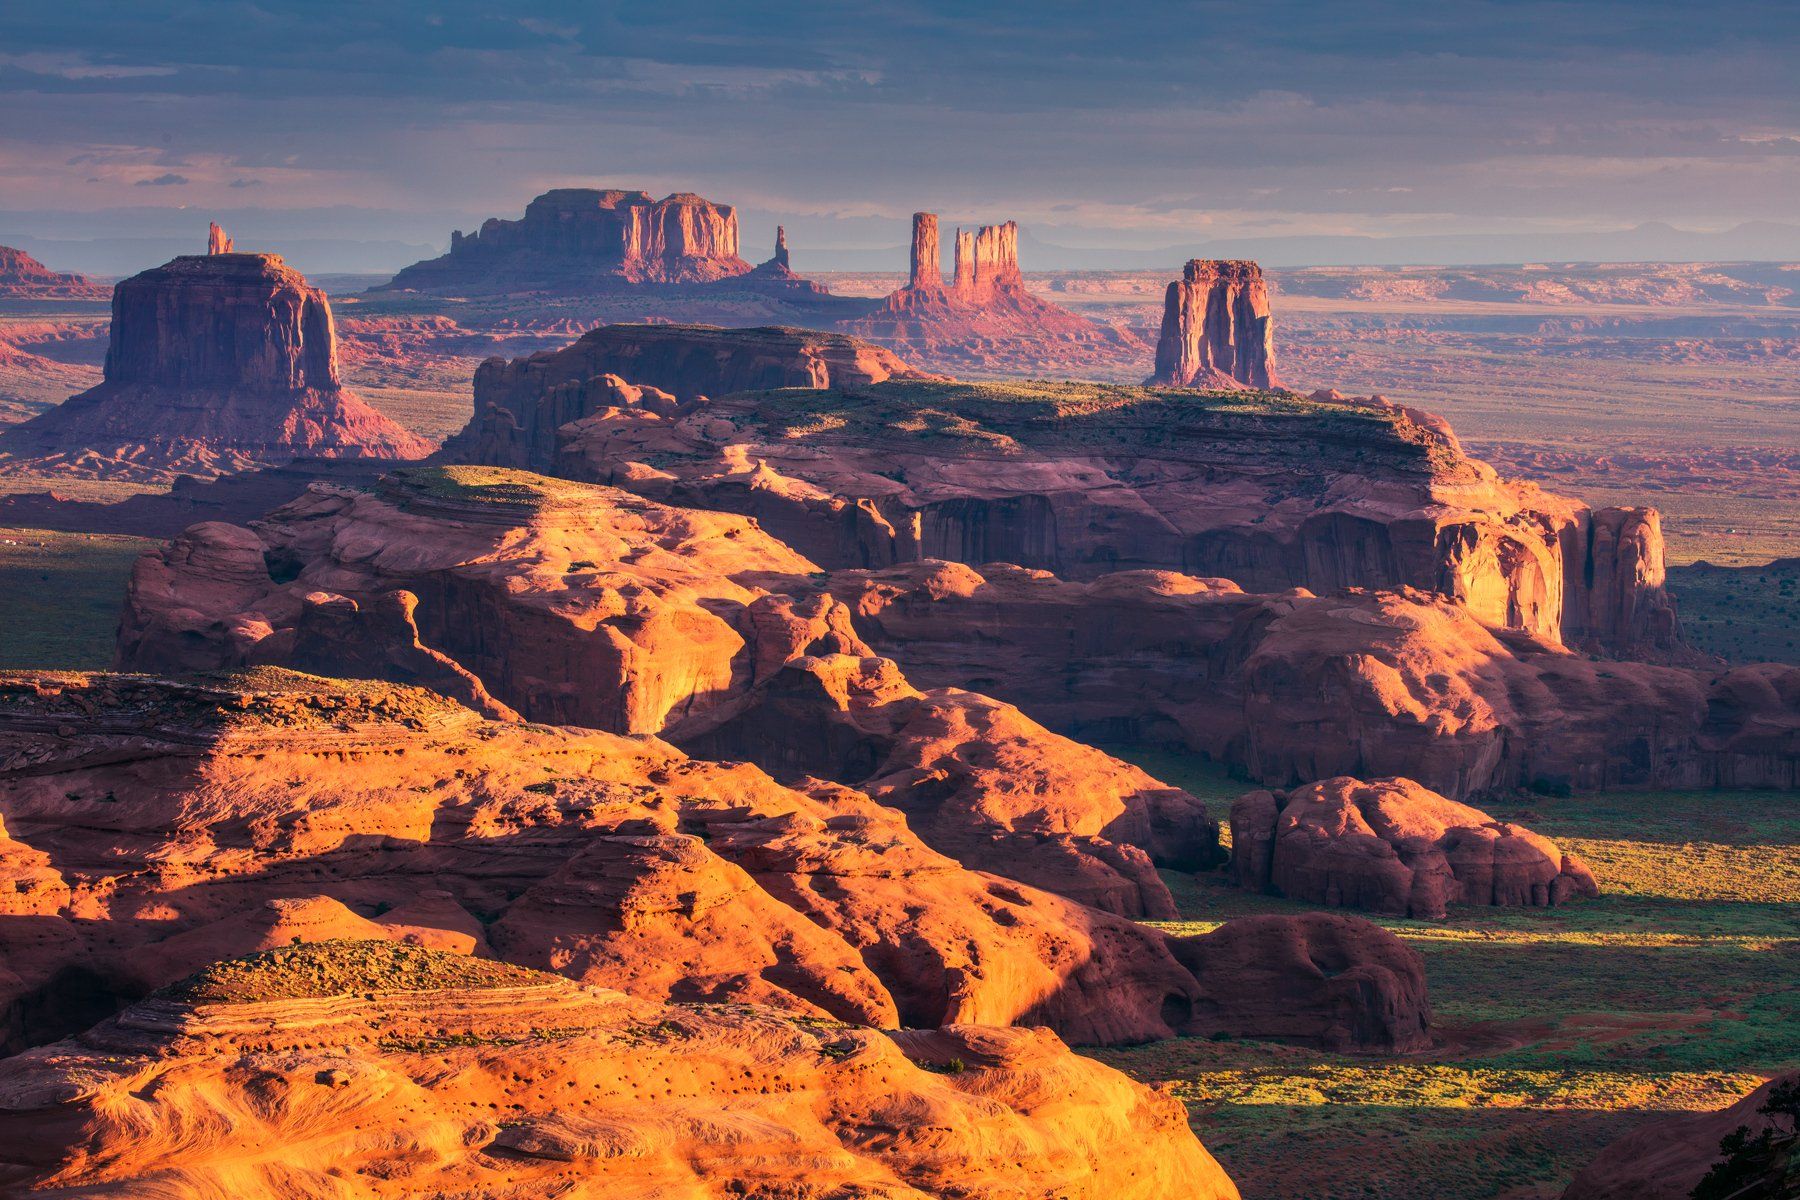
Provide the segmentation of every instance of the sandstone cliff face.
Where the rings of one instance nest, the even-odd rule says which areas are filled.
[[[831,393],[732,396],[666,413],[600,406],[561,433],[560,473],[619,485],[670,502],[742,512],[826,567],[886,565],[934,557],[974,564],[1006,561],[1080,580],[1127,569],[1155,569],[1231,579],[1247,590],[1419,587],[1454,599],[1484,623],[1614,654],[1680,656],[1685,648],[1663,583],[1660,526],[1648,510],[1601,510],[1499,479],[1488,465],[1466,457],[1442,420],[1414,410],[1334,399],[1203,397],[1180,391],[1073,384],[953,384],[899,379],[868,387],[837,383]],[[516,376],[527,395],[559,396],[554,384],[531,377],[528,359]],[[553,416],[572,416],[580,405],[562,405]]]
[[[1524,635],[1487,629],[1460,606],[1420,593],[1246,594],[1232,582],[1159,572],[1126,572],[1081,584],[1006,565],[917,564],[911,567],[837,573],[824,585],[854,612],[857,635],[878,652],[894,657],[919,687],[967,686],[1018,705],[1054,729],[1079,737],[1183,745],[1243,769],[1250,778],[1281,788],[1338,776],[1403,776],[1458,800],[1523,787],[1546,789],[1792,787],[1800,782],[1800,669],[1771,665],[1723,671],[1596,660]]]
[[[1241,386],[1262,389],[1278,387],[1268,291],[1259,265],[1248,260],[1192,260],[1186,264],[1182,279],[1169,284],[1151,384],[1204,388]]]
[[[1546,907],[1599,894],[1593,875],[1579,859],[1529,830],[1445,798],[1407,779],[1363,781],[1340,776],[1288,792],[1253,791],[1234,803],[1231,812],[1235,872],[1240,886],[1334,907],[1349,907],[1402,916],[1441,920],[1450,904],[1503,905]]]
[[[216,222],[209,223],[207,254],[212,255],[231,253],[235,250],[234,242]]]
[[[274,255],[221,253],[183,257],[119,283],[113,291],[113,316],[103,384],[0,436],[0,452],[42,471],[85,461],[95,473],[162,479],[174,472],[212,474],[259,462],[284,462],[297,457],[422,458],[432,446],[341,388],[330,307],[326,297]]]
[[[979,368],[988,369],[1027,365],[1038,371],[1109,367],[1132,357],[1140,347],[1130,333],[1098,324],[1028,293],[1018,262],[1017,224],[1013,222],[955,232],[953,281],[946,287],[941,274],[938,215],[914,213],[908,285],[889,295],[872,314],[840,323],[844,330],[879,343],[934,369]]]
[[[559,291],[623,285],[703,283],[746,274],[752,267],[740,257],[737,210],[690,193],[676,193],[657,201],[645,192],[572,188],[552,190],[532,199],[520,221],[490,218],[474,234],[453,233],[449,254],[404,268],[386,287],[391,289],[448,290],[471,294],[539,290]]]
[[[421,689],[343,683],[266,671],[245,679],[183,684],[146,676],[0,676],[0,883],[7,920],[0,923],[0,1011],[13,1046],[63,1035],[208,960],[319,937],[371,937],[487,955],[655,1000],[766,1004],[800,1015],[885,1027],[976,1023],[1049,1025],[1074,1041],[1109,1043],[1189,1033],[1248,1031],[1249,1024],[1197,1002],[1202,988],[1230,989],[1231,959],[1175,958],[1161,933],[995,875],[974,873],[923,846],[898,813],[851,789],[816,783],[785,789],[751,765],[699,763],[658,740],[488,720]],[[1423,1023],[1422,972],[1401,972],[1367,993],[1374,1013],[1404,1002]],[[1274,972],[1300,1009],[1330,983],[1299,968]],[[1361,961],[1389,963],[1399,942],[1369,926]]]
[[[665,391],[683,400],[753,389],[840,387],[919,375],[890,352],[842,335],[783,328],[724,329],[710,326],[618,325],[596,328],[568,347],[515,360],[489,359],[477,370],[474,383],[474,415],[468,427],[444,448],[443,461],[548,470],[558,455],[557,431],[565,424],[618,405],[612,378]]]
[[[54,272],[30,255],[14,247],[0,246],[0,298],[38,298],[102,299],[109,293],[108,288],[81,275]]]
[[[80,1036],[0,1064],[0,1184],[10,1189],[151,1194],[184,1200],[235,1193],[268,1196],[339,1194],[351,1172],[358,1197],[609,1197],[779,1195],[798,1200],[877,1194],[897,1200],[956,1194],[979,1200],[1237,1200],[1237,1190],[1189,1129],[1182,1103],[1071,1052],[1048,1031],[972,1026],[890,1033],[800,1020],[758,1008],[664,1006],[538,974],[421,950],[340,942],[275,951],[218,966]]]

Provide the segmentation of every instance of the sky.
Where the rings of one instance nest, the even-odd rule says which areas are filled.
[[[1639,226],[1711,232],[1767,222],[1800,227],[1800,5],[1792,2],[1376,0],[1366,3],[1099,3],[897,0],[778,4],[387,2],[199,3],[194,0],[4,0],[0,15],[0,235],[58,250],[67,260],[174,236],[223,213],[260,240],[333,250],[330,269],[391,269],[491,215],[517,216],[531,196],[556,185],[693,191],[740,207],[747,250],[768,247],[777,221],[787,224],[797,266],[832,249],[899,247],[912,210],[935,209],[950,223],[1019,219],[1031,245],[1146,252],[1234,239],[1295,246],[1331,239],[1508,239],[1521,249],[1607,248],[1606,234]]]

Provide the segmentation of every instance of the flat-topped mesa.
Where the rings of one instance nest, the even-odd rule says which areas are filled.
[[[711,325],[602,325],[566,348],[513,360],[490,358],[477,369],[474,382],[474,414],[468,426],[444,446],[443,461],[549,470],[558,456],[557,430],[564,425],[609,408],[628,408],[644,403],[644,392],[681,402],[749,390],[856,386],[898,378],[926,378],[888,351],[842,334],[778,327],[727,329]]]
[[[104,383],[0,436],[0,454],[17,459],[100,462],[96,470],[122,477],[160,478],[171,472],[214,474],[256,462],[286,462],[298,457],[421,458],[432,446],[341,388],[331,309],[326,296],[273,254],[220,253],[184,256],[119,283],[113,291],[112,320]]]
[[[1250,260],[1192,260],[1187,262],[1182,279],[1169,284],[1155,362],[1155,373],[1147,383],[1207,388],[1243,386],[1266,389],[1280,386],[1276,373],[1271,316],[1267,288],[1260,265]]]
[[[703,283],[748,274],[753,267],[740,257],[737,210],[691,193],[676,193],[657,201],[642,191],[569,188],[549,191],[530,201],[521,220],[487,219],[475,233],[453,232],[449,254],[404,268],[385,289],[450,289],[478,293],[532,290],[572,290],[623,285]]]
[[[32,256],[16,248],[0,245],[0,298],[84,298],[101,299],[108,294],[109,288],[82,275],[52,271]]]
[[[215,255],[231,253],[235,250],[234,242],[216,222],[209,222],[209,229],[207,255]]]

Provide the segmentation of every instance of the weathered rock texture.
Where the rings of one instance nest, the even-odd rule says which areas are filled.
[[[0,676],[0,904],[0,1006],[9,1043],[36,1043],[76,1030],[207,960],[312,937],[372,937],[475,952],[657,1000],[768,1004],[803,1015],[885,1027],[973,1023],[1050,1025],[1072,1040],[1107,1043],[1188,1033],[1248,1033],[1242,1013],[1198,1003],[1205,990],[1230,991],[1237,958],[1219,950],[1175,956],[1161,933],[997,876],[971,872],[922,845],[900,814],[840,785],[784,788],[752,765],[699,763],[658,740],[489,720],[421,689],[340,683],[264,670],[253,677],[184,684],[147,676]],[[1340,1024],[1318,1023],[1318,1040],[1374,1050],[1418,1044],[1425,1021],[1418,958],[1372,926],[1365,930],[1366,1016],[1346,1043]],[[1265,966],[1297,1013],[1318,1010],[1338,982],[1297,965]]]
[[[207,254],[213,255],[233,253],[235,249],[234,242],[216,222],[209,223]]]
[[[498,407],[529,414],[535,398],[553,410],[530,425],[532,462],[562,419],[560,473],[614,484],[675,503],[742,512],[825,567],[881,566],[932,557],[977,564],[1001,560],[1082,580],[1132,568],[1229,578],[1247,590],[1417,587],[1454,599],[1486,625],[1616,654],[1678,656],[1686,653],[1663,575],[1660,524],[1652,509],[1600,509],[1501,479],[1484,463],[1467,457],[1442,420],[1408,409],[1337,400],[1219,395],[1086,384],[964,384],[902,379],[862,386],[846,371],[829,391],[720,397],[667,414],[585,398],[560,360],[532,360],[484,369]],[[598,367],[689,397],[682,389],[610,355]],[[577,358],[574,378],[592,369]]]
[[[710,756],[753,760],[794,780],[811,775],[857,785],[909,814],[930,844],[968,864],[1036,882],[1123,915],[1173,916],[1172,902],[1151,861],[1189,869],[1213,860],[1217,830],[1200,802],[1109,756],[1054,735],[1007,705],[968,692],[922,694],[855,637],[847,608],[813,590],[814,566],[739,516],[668,508],[613,490],[482,468],[396,473],[374,493],[317,490],[249,528],[201,524],[139,563],[131,584],[119,661],[134,670],[193,671],[267,665],[429,686],[491,716],[571,723],[623,733],[660,733]]]
[[[1018,261],[1018,233],[1015,221],[955,233],[953,281],[946,287],[941,272],[937,214],[914,213],[908,285],[890,294],[875,312],[840,324],[841,328],[891,348],[933,369],[1031,367],[1040,370],[1114,365],[1142,348],[1133,334],[1092,321],[1035,296],[1026,289]]]
[[[563,291],[624,285],[705,283],[750,273],[751,265],[740,257],[738,218],[734,206],[717,204],[690,193],[676,193],[657,201],[646,192],[572,188],[548,191],[530,202],[521,221],[490,218],[474,234],[452,233],[449,254],[407,267],[385,286],[390,289],[445,290],[474,293],[540,290]]]
[[[1682,1114],[1651,1119],[1608,1146],[1579,1173],[1562,1196],[1562,1200],[1689,1200],[1696,1186],[1722,1157],[1720,1141],[1742,1127],[1755,1136],[1769,1129],[1786,1145],[1775,1154],[1771,1176],[1747,1184],[1738,1200],[1787,1200],[1800,1193],[1800,1153],[1796,1153],[1794,1137],[1797,1131],[1791,1119],[1758,1112],[1777,1086],[1800,1087],[1800,1072],[1791,1072],[1768,1082],[1734,1104],[1718,1111]]]
[[[1219,860],[1217,827],[1201,801],[1099,751],[1052,734],[1006,703],[964,691],[921,692],[909,686],[892,660],[841,654],[795,660],[744,703],[682,735],[682,746],[700,757],[750,760],[783,779],[826,778],[846,783],[899,810],[927,843],[973,868],[995,871],[1120,915],[1175,919],[1175,906],[1154,865],[1192,871]]]
[[[1579,859],[1522,826],[1496,820],[1477,809],[1449,800],[1407,779],[1361,781],[1341,776],[1287,792],[1256,791],[1239,798],[1230,810],[1234,867],[1239,886],[1330,906],[1355,908],[1395,915],[1441,920],[1450,904],[1504,905],[1545,907],[1599,894],[1593,875]]]
[[[804,1021],[756,1007],[665,1006],[531,972],[487,966],[440,953],[340,942],[275,952],[220,966],[79,1036],[0,1063],[0,1185],[11,1194],[127,1194],[169,1197],[352,1195],[371,1198],[424,1196],[608,1198],[778,1196],[799,1200],[965,1196],[975,1200],[1235,1200],[1239,1192],[1191,1132],[1182,1103],[1070,1051],[1048,1031],[962,1025],[933,1031],[886,1032]]]
[[[617,325],[596,328],[568,347],[513,360],[489,359],[477,371],[474,384],[474,415],[468,427],[445,447],[443,460],[548,471],[558,455],[557,431],[565,424],[604,410],[632,410],[634,405],[620,401],[624,383],[658,389],[685,401],[753,389],[841,387],[919,375],[888,351],[844,335],[787,328],[725,329],[711,326]]]
[[[54,272],[30,255],[14,247],[0,246],[0,298],[38,298],[101,299],[106,297],[110,289],[81,275]]]
[[[1278,386],[1268,291],[1259,264],[1246,260],[1194,260],[1187,262],[1182,279],[1169,284],[1156,354],[1155,371],[1148,383],[1198,388],[1243,387],[1266,389]]]
[[[1007,565],[919,564],[880,571],[839,571],[823,585],[853,610],[857,635],[878,652],[896,658],[918,687],[966,687],[1006,700],[1058,731],[1095,740],[1183,745],[1240,768],[1250,779],[1281,788],[1336,776],[1404,776],[1457,799],[1527,787],[1549,791],[1636,788],[1793,787],[1800,783],[1800,668],[1768,665],[1722,670],[1594,660],[1521,633],[1486,629],[1461,606],[1419,593],[1253,594],[1228,581],[1157,572],[1127,572],[1079,583]]]
[[[341,387],[331,311],[327,298],[274,255],[220,253],[183,257],[123,281],[115,288],[104,383],[1,435],[0,449],[17,467],[158,480],[180,473],[204,475],[301,457],[417,459],[433,448]]]

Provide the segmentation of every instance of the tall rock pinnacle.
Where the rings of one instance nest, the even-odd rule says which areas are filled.
[[[910,279],[908,286],[915,289],[942,288],[938,220],[936,214],[917,211],[913,216]]]
[[[207,256],[234,253],[234,242],[216,222],[210,222],[209,229]]]
[[[1260,265],[1248,260],[1194,260],[1187,262],[1182,279],[1169,283],[1155,361],[1155,373],[1147,383],[1186,387],[1278,387],[1268,292]]]

